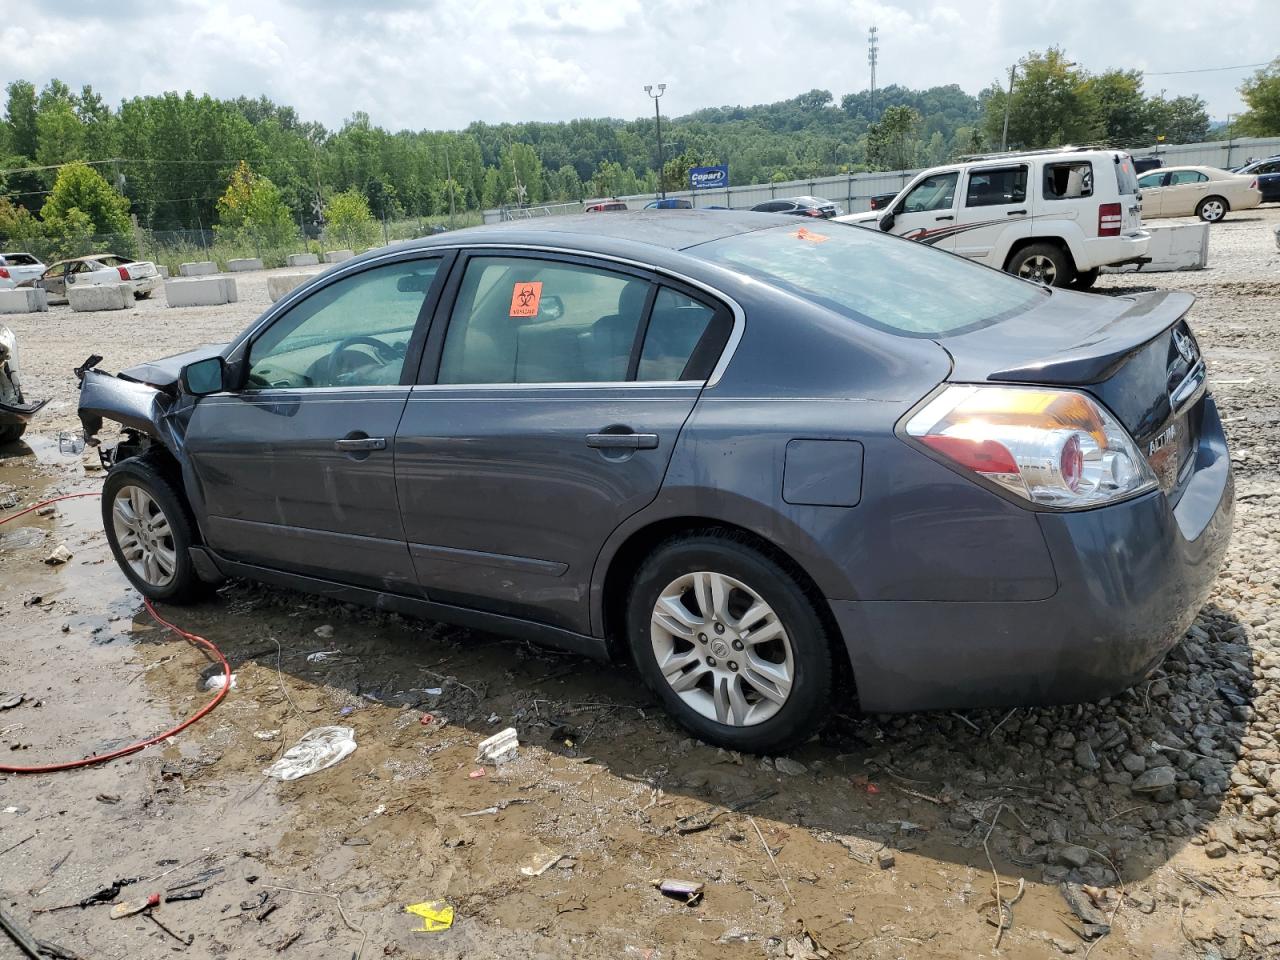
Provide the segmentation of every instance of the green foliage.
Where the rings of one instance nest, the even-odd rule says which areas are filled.
[[[1173,143],[1201,142],[1207,138],[1210,123],[1204,102],[1199,96],[1182,96],[1166,100],[1162,94],[1147,101],[1145,114],[1148,128],[1147,143],[1158,141]]]
[[[55,260],[87,255],[91,253],[101,252],[94,223],[85,212],[75,206],[55,215],[44,217],[43,228],[46,255]],[[112,235],[108,252],[128,255],[125,244]]]
[[[327,203],[325,214],[326,218],[325,239],[331,245],[358,251],[372,247],[382,239],[381,227],[374,218],[364,195],[354,189],[333,195]]]
[[[867,139],[867,156],[872,165],[883,169],[898,170],[911,168],[917,165],[922,150],[917,134],[923,120],[918,111],[908,105],[892,106],[883,112],[879,121],[871,125]]]
[[[116,253],[129,255],[135,252],[128,200],[115,191],[101,175],[84,163],[67,164],[59,171],[52,190],[41,210],[41,218],[45,221],[46,231],[50,236],[76,237],[82,220],[72,214],[78,212],[87,220],[90,234],[96,235]]]
[[[296,247],[299,230],[277,187],[268,179],[256,175],[242,160],[233,173],[227,189],[217,203],[219,222],[214,229],[220,241],[253,248],[255,257],[266,255],[271,260],[283,260],[282,252]]]
[[[1009,149],[1026,149],[1093,142],[1103,135],[1103,122],[1095,92],[1090,86],[1088,74],[1069,61],[1060,48],[1052,47],[1043,53],[1032,52],[1019,64],[1011,100],[1006,90],[994,87],[988,94],[983,122],[983,131],[988,142],[994,145],[1002,143],[1006,102],[1009,102],[1008,145]]]
[[[1240,87],[1240,92],[1249,109],[1237,120],[1237,129],[1244,135],[1262,137],[1280,135],[1280,58],[1276,58],[1265,68],[1259,70]]]

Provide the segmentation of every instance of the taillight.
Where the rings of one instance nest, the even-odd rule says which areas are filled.
[[[1250,189],[1258,190],[1258,181],[1256,177],[1250,182]]]
[[[820,209],[809,208],[804,211],[805,215],[810,217],[821,218],[825,215],[823,213]]]
[[[117,268],[119,276],[122,281],[129,281],[131,278],[128,271],[126,267],[121,266]]]
[[[908,420],[905,433],[950,462],[1029,502],[1062,509],[1079,509],[1103,504],[1156,487],[1156,477],[1127,432],[1108,412],[1087,395],[1075,391],[1017,387],[958,385],[949,387]]]
[[[1098,236],[1119,236],[1121,232],[1122,220],[1122,207],[1120,203],[1108,203],[1098,205]]]
[[[11,275],[7,268],[3,267],[0,267],[0,279],[11,279]]]

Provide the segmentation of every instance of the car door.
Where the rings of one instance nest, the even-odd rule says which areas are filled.
[[[1166,184],[1169,174],[1165,172],[1155,172],[1143,176],[1137,181],[1141,192],[1141,212],[1143,216],[1155,218],[1163,215],[1163,198]]]
[[[913,185],[905,195],[891,208],[892,225],[887,229],[894,234],[949,250],[954,250],[957,225],[956,204],[960,171],[946,171],[927,175]],[[885,221],[882,217],[881,228],[885,228]]]
[[[1168,173],[1168,185],[1162,189],[1162,202],[1161,213],[1165,216],[1189,216],[1194,214],[1196,206],[1203,197],[1207,195],[1209,184],[1208,178],[1201,172],[1193,170],[1175,170]]]
[[[590,631],[588,592],[593,564],[610,532],[657,496],[677,438],[732,327],[732,315],[712,299],[664,281],[642,269],[554,253],[472,252],[456,265],[429,339],[420,385],[413,388],[396,440],[396,475],[409,549],[420,581],[430,600],[531,619],[585,634]]]
[[[404,255],[354,267],[284,308],[235,352],[245,376],[242,387],[200,399],[189,424],[185,440],[203,502],[202,532],[209,547],[222,556],[246,563],[394,592],[419,593],[402,528],[393,465],[395,435],[419,361],[429,309],[443,279],[441,256]]]
[[[996,251],[1001,262],[991,264],[1002,267],[1005,254],[1018,239],[1031,236],[1034,212],[1033,197],[1029,195],[1029,166],[1026,162],[970,168],[965,175],[964,200],[954,238],[954,252],[971,259],[986,260]]]
[[[58,263],[48,268],[41,279],[40,284],[46,291],[49,296],[56,297],[66,297],[66,280],[68,271],[72,265],[71,263]]]

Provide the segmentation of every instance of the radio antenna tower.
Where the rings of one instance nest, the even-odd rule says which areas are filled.
[[[876,69],[878,61],[878,27],[872,26],[869,31],[868,38],[868,48],[867,61],[870,68],[870,103],[873,120],[874,116],[876,84]]]

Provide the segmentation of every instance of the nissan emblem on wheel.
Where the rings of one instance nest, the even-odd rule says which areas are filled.
[[[120,436],[103,436],[105,537],[125,577],[148,600],[189,603],[223,577],[262,580],[352,603],[524,637],[604,660],[628,660],[672,716],[700,739],[735,750],[774,753],[801,744],[854,699],[868,713],[1070,703],[1108,698],[1151,674],[1194,619],[1223,563],[1233,516],[1233,470],[1221,420],[1190,325],[1193,297],[1173,290],[1100,297],[1062,286],[1099,262],[1043,241],[1001,248],[1035,284],[943,252],[986,242],[977,230],[950,230],[951,246],[786,213],[679,210],[587,214],[449,232],[370,251],[308,279],[231,340],[109,374],[95,356],[81,368],[80,419],[89,438],[115,420]],[[986,209],[1062,203],[1079,214],[1077,227],[1109,242],[1103,260],[1142,252],[1146,236],[1128,205],[1128,155],[1091,151],[987,160],[921,176],[887,212],[902,219],[960,209],[958,197],[983,195]]]

